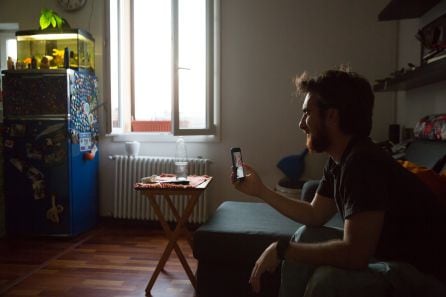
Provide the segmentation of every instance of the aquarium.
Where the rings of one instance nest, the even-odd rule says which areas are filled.
[[[21,69],[56,69],[63,68],[84,69],[89,70],[94,72],[94,40],[91,34],[80,29],[66,29],[62,30],[52,30],[16,31],[17,47],[17,57],[16,68]]]

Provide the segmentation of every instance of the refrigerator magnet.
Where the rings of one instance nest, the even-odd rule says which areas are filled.
[[[80,133],[79,134],[79,138],[80,150],[81,152],[88,151],[90,150],[92,146],[92,142],[91,133],[87,132],[82,132]]]
[[[6,139],[4,143],[5,148],[13,149],[14,147],[14,141],[9,139]]]
[[[72,129],[70,132],[71,140],[73,144],[78,144],[79,142],[79,136],[76,130]]]

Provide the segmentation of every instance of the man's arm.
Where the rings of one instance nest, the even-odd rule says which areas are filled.
[[[344,235],[342,240],[335,240],[318,243],[291,243],[285,253],[285,260],[298,263],[304,263],[317,266],[324,265],[334,266],[346,269],[361,269],[366,268],[369,261],[373,255],[379,239],[384,219],[384,212],[380,211],[370,211],[355,214],[345,221],[344,226]],[[259,292],[260,288],[260,277],[266,271],[274,271],[280,263],[277,253],[277,242],[274,242],[265,250],[256,262],[250,277],[250,282],[255,292]]]
[[[321,226],[327,222],[337,211],[336,205],[333,199],[316,194],[311,203],[305,201],[287,198],[268,188],[265,188],[259,195],[260,198],[280,212],[291,219],[305,225],[312,226]]]
[[[291,243],[285,254],[285,259],[290,261],[315,265],[329,265],[349,269],[361,269],[366,267],[370,259],[374,254],[382,229],[384,218],[384,211],[368,211],[355,214],[345,220],[344,227],[344,235],[342,240],[336,240],[314,244],[310,243]]]
[[[240,182],[233,182],[236,188],[240,191],[246,194],[260,198],[286,216],[293,220],[306,225],[316,226],[320,226],[326,223],[337,211],[336,205],[333,199],[316,194],[312,202],[310,203],[304,201],[288,198],[281,195],[269,188],[265,186],[256,173],[250,166],[244,164],[245,169],[247,172],[245,179]]]

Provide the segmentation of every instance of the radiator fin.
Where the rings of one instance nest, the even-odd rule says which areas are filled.
[[[114,200],[113,217],[123,219],[152,220],[158,220],[147,198],[143,196],[141,192],[133,189],[134,184],[140,181],[142,177],[150,176],[155,174],[158,175],[162,173],[174,173],[174,158],[141,156],[133,157],[118,155],[113,157],[115,161]],[[203,223],[207,220],[206,193],[204,192],[200,197],[196,206],[189,220],[189,223]],[[196,159],[189,159],[189,175],[208,175],[209,159]],[[175,218],[166,201],[158,196],[156,198],[167,221],[174,222]],[[181,215],[188,201],[180,195],[171,196],[173,202],[177,209]]]

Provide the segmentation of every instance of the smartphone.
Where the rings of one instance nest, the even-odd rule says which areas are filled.
[[[245,172],[244,172],[242,156],[241,149],[237,147],[233,147],[235,148],[231,148],[232,168],[233,171],[235,176],[234,180],[240,181],[244,180],[245,176]]]

